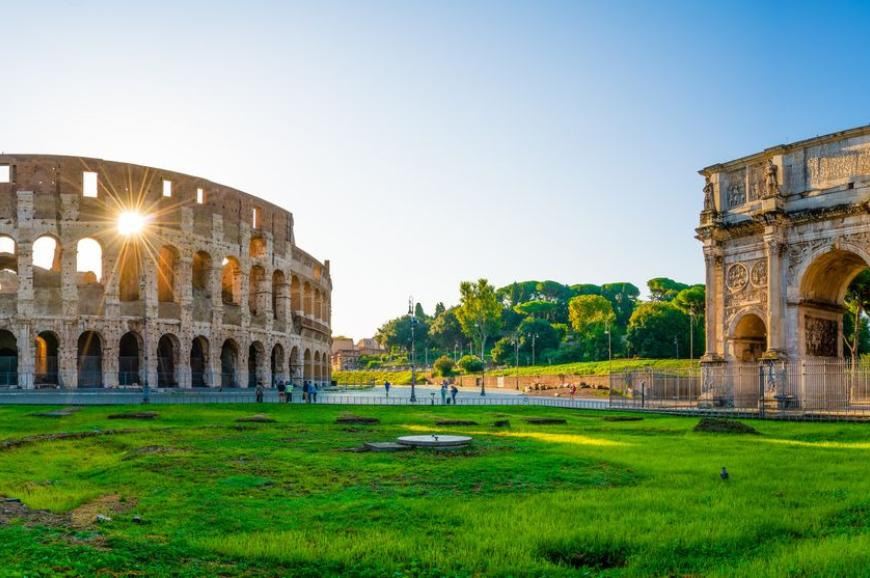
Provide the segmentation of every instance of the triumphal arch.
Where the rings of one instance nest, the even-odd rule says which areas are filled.
[[[843,379],[829,379],[819,386],[808,377],[820,363],[829,368],[840,362],[844,352],[843,326],[844,302],[847,288],[856,275],[870,265],[870,125],[767,149],[752,155],[703,168],[699,173],[705,178],[704,205],[696,237],[702,242],[706,268],[706,315],[705,390],[720,388],[719,397],[737,405],[755,405],[768,387],[781,404],[803,407],[831,397],[848,404],[852,392]],[[761,367],[770,366],[769,385],[752,378],[738,379],[738,368],[750,365]],[[764,376],[764,370],[747,372],[749,376]]]

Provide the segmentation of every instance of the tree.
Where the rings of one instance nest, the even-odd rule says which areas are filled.
[[[464,335],[460,324],[455,314],[457,309],[454,307],[444,311],[436,317],[429,328],[428,337],[433,344],[440,349],[446,351],[452,350],[459,343],[464,342]]]
[[[688,285],[677,282],[669,278],[663,277],[651,278],[647,283],[650,293],[650,299],[653,301],[664,302],[673,300],[678,293],[684,289],[688,288]]]
[[[387,322],[378,329],[375,336],[376,340],[384,347],[388,349],[397,348],[406,351],[410,351],[411,339],[411,317],[407,315],[395,318]],[[426,343],[429,326],[427,321],[417,319],[414,329],[414,334],[416,345],[425,347]]]
[[[453,360],[446,355],[441,355],[433,364],[436,375],[439,375],[443,377],[451,377],[454,373],[454,368],[455,364]]]
[[[601,295],[607,298],[611,303],[615,312],[617,325],[624,327],[627,325],[636,305],[640,292],[636,286],[630,283],[624,282],[618,282],[601,285]]]
[[[460,304],[455,313],[464,334],[475,341],[481,352],[481,359],[484,359],[485,346],[488,338],[498,332],[500,327],[502,309],[497,299],[495,290],[486,279],[480,279],[475,283],[463,281],[460,285]]]
[[[533,316],[547,319],[551,318],[558,305],[557,303],[543,300],[535,300],[522,303],[513,307],[514,311],[524,316]]]
[[[863,315],[870,305],[870,269],[865,269],[854,278],[848,286],[845,298],[847,307],[852,317],[850,325],[851,333],[851,342],[847,341],[853,363],[858,359],[860,353],[861,337],[862,329],[864,325],[863,320]]]
[[[460,358],[457,364],[464,373],[470,374],[482,371],[483,367],[483,363],[480,358],[474,355],[465,355]]]
[[[672,303],[664,302],[648,302],[640,305],[636,308],[629,321],[627,335],[627,340],[634,352],[640,357],[657,358],[673,358],[676,354],[675,339],[681,356],[688,356],[687,332],[689,325],[688,317]]]
[[[680,291],[674,298],[672,302],[678,308],[689,316],[692,339],[690,341],[690,356],[694,357],[694,351],[704,351],[704,344],[705,336],[703,331],[705,306],[705,285],[694,285]]]
[[[415,310],[414,314],[417,319],[422,321],[427,319],[427,317],[421,304],[418,302],[415,306]]]
[[[572,291],[575,296],[584,295],[602,295],[602,287],[597,285],[591,284],[576,284],[570,286]]]
[[[435,307],[434,314],[433,318],[437,318],[440,315],[445,312],[446,308],[443,302],[438,302]]]
[[[569,316],[573,330],[581,336],[593,328],[598,327],[610,326],[615,322],[616,316],[612,304],[607,298],[597,295],[580,295],[572,299],[569,303]]]
[[[520,350],[526,353],[530,353],[534,351],[536,359],[540,359],[543,352],[558,348],[562,338],[563,334],[557,327],[545,320],[532,317],[527,317],[518,327],[517,331],[520,337]]]

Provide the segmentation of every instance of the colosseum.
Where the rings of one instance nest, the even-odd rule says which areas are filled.
[[[192,388],[270,386],[280,380],[326,382],[330,377],[331,280],[328,261],[320,262],[295,245],[293,214],[249,194],[193,176],[143,166],[79,157],[0,154],[0,386],[81,388],[137,386]]]

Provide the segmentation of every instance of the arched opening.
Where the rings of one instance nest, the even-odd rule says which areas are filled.
[[[286,293],[287,289],[285,279],[283,272],[279,270],[274,270],[272,277],[272,306],[273,318],[277,320],[282,320],[286,319],[286,306],[287,298]]]
[[[222,269],[222,283],[221,290],[222,300],[224,304],[237,305],[241,304],[241,269],[238,260],[233,257],[225,257]]]
[[[41,236],[34,241],[32,248],[33,280],[33,285],[35,288],[42,287],[61,287],[61,250],[60,245],[54,237],[48,236]]]
[[[18,267],[15,241],[11,237],[5,236],[0,236],[0,295],[16,295],[18,290],[19,282],[17,271]]]
[[[328,382],[330,377],[329,364],[329,356],[326,351],[322,353],[321,360],[321,378],[324,382]]]
[[[750,313],[743,316],[735,326],[734,333],[731,340],[733,345],[733,354],[736,360],[743,362],[753,362],[758,360],[765,352],[767,345],[767,333],[765,324],[759,316]]]
[[[266,381],[264,373],[265,353],[265,347],[258,341],[253,341],[249,347],[248,358],[248,387],[254,387],[261,382],[266,386]]]
[[[313,290],[311,286],[308,282],[305,282],[303,286],[303,300],[304,312],[306,316],[311,317],[313,314]]]
[[[299,385],[301,380],[302,368],[302,364],[301,362],[299,348],[294,346],[291,350],[289,358],[289,363],[288,368],[289,374],[289,378],[294,385]]]
[[[118,358],[119,362],[118,369],[118,383],[123,386],[134,385],[140,385],[144,383],[140,372],[143,365],[143,357],[142,338],[136,333],[131,331],[124,334],[119,343]]]
[[[251,268],[249,281],[248,300],[249,310],[252,316],[256,316],[261,312],[260,307],[261,295],[263,291],[265,272],[262,267],[256,265]]]
[[[161,337],[158,342],[157,355],[157,369],[158,387],[176,387],[178,384],[176,373],[178,349],[177,344],[177,338],[169,333]]]
[[[202,336],[197,336],[192,342],[190,356],[191,382],[191,387],[208,387],[207,373],[209,349],[208,340]]]
[[[314,293],[314,317],[318,320],[322,320],[322,294],[320,290],[316,289]]]
[[[140,301],[141,257],[139,247],[137,243],[132,241],[127,241],[122,246],[119,255],[118,263],[119,275],[119,300],[125,302]]]
[[[91,238],[84,238],[77,241],[76,259],[77,285],[81,286],[90,284],[99,283],[102,279],[102,247],[99,242]]]
[[[295,275],[291,275],[291,308],[294,313],[302,314],[303,308],[301,292],[301,285],[299,279]]]
[[[304,357],[303,360],[304,364],[303,371],[303,379],[307,381],[312,379],[312,356],[310,350],[306,349],[304,353]]]
[[[271,372],[273,385],[277,384],[278,380],[283,380],[285,379],[283,370],[285,361],[284,356],[284,349],[280,344],[276,344],[273,348],[271,355]]]
[[[192,278],[191,276],[192,291],[194,299],[210,299],[210,280],[212,264],[211,256],[206,251],[198,251],[193,255],[192,266]]]
[[[13,386],[18,384],[18,375],[17,371],[18,365],[18,356],[17,341],[13,333],[7,330],[0,330],[0,385],[7,386]]]
[[[47,385],[59,385],[58,364],[59,341],[56,335],[50,331],[45,331],[38,334],[35,340],[34,349],[34,383],[36,386]]]
[[[841,249],[833,249],[815,258],[807,268],[801,280],[799,321],[800,333],[800,354],[809,357],[842,357],[845,351],[853,351],[860,356],[861,329],[866,323],[866,306],[870,304],[870,281],[864,273],[868,266],[864,259],[856,253]],[[844,320],[846,312],[852,313]],[[858,338],[854,329],[857,324]]]
[[[221,387],[238,387],[238,382],[237,374],[238,366],[238,346],[233,339],[227,339],[222,346],[220,359],[221,363]]]
[[[259,237],[252,237],[249,244],[249,254],[252,259],[256,259],[265,256],[267,247],[266,242],[263,238]]]
[[[176,270],[178,259],[178,250],[171,246],[163,246],[159,249],[158,256],[157,271],[158,301],[170,303],[177,301],[176,292]]]
[[[101,338],[97,332],[93,331],[84,331],[78,339],[77,351],[78,388],[86,388],[103,387],[102,368],[102,347]]]

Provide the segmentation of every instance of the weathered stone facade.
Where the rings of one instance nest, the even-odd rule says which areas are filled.
[[[0,363],[0,384],[27,387],[59,385],[68,388],[145,384],[169,387],[252,387],[255,381],[269,385],[278,379],[325,381],[329,379],[331,284],[329,260],[321,263],[295,245],[292,213],[250,195],[197,177],[154,168],[89,158],[34,155],[0,155]],[[119,235],[118,215],[132,209],[149,218],[140,235]],[[40,267],[34,264],[37,248],[53,247],[54,257]],[[84,240],[97,250],[97,265],[82,263]]]
[[[855,129],[771,148],[756,154],[703,169],[705,201],[696,237],[703,243],[706,266],[706,352],[703,360],[709,365],[729,365],[746,361],[842,357],[843,353],[843,307],[845,292],[851,280],[870,263],[870,125]]]

